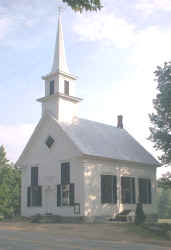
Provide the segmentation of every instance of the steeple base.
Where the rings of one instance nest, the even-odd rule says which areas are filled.
[[[49,96],[38,99],[36,100],[42,103],[42,116],[47,113],[48,113],[54,116],[58,121],[71,122],[72,122],[73,118],[77,115],[78,107],[78,105],[77,105],[82,99],[75,97],[71,96],[67,96],[61,93],[56,93],[55,95],[51,96]]]

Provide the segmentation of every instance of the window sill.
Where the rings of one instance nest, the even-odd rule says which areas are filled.
[[[138,203],[120,203],[120,205],[136,205]]]
[[[140,203],[143,205],[152,205],[152,203]]]
[[[101,205],[107,205],[105,204],[112,205],[116,205],[118,203],[109,203],[105,202],[107,203],[101,203]]]
[[[27,208],[41,208],[43,206],[41,205],[39,206],[27,206]]]
[[[67,205],[63,206],[59,206],[56,208],[72,208],[74,205],[73,206]]]

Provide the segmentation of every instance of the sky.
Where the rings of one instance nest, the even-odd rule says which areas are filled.
[[[97,121],[116,126],[117,122],[117,115],[123,114],[124,128],[151,153],[157,158],[160,152],[155,151],[151,142],[146,139],[150,136],[149,127],[151,126],[148,114],[154,112],[152,102],[156,95],[157,82],[154,81],[154,72],[157,66],[163,66],[164,62],[171,60],[171,23],[170,19],[171,11],[171,0],[102,0],[103,10],[96,12],[90,12],[76,13],[66,6],[62,16],[62,21],[67,59],[70,72],[79,77],[76,86],[77,96],[84,99],[79,108],[79,117]],[[44,85],[41,77],[51,71],[57,28],[57,0],[17,0],[13,1],[7,0],[1,0],[0,5],[0,144],[5,146],[9,160],[15,162],[21,153],[41,116],[41,105],[35,100],[44,96]],[[158,169],[158,176],[167,171],[171,171],[171,167],[163,168]]]

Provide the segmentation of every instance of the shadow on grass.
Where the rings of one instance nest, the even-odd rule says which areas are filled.
[[[133,234],[135,233],[142,238],[152,240],[171,240],[168,235],[168,231],[170,230],[170,227],[166,227],[168,226],[164,224],[162,226],[157,223],[155,224],[145,224],[139,225],[131,224],[127,224],[127,233],[131,233]]]

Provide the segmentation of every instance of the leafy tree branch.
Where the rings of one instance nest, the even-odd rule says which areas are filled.
[[[166,62],[162,68],[158,66],[156,71],[154,72],[155,74],[156,79],[157,83],[157,88],[158,92],[155,99],[153,101],[153,106],[155,110],[155,112],[150,114],[149,116],[151,121],[153,125],[150,129],[151,134],[149,138],[153,143],[154,141],[154,148],[155,148],[161,152],[162,152],[162,154],[159,158],[162,164],[167,165],[171,163],[171,62]]]
[[[99,0],[61,0],[65,3],[75,11],[77,11],[82,12],[83,10],[90,11],[97,11],[101,9],[102,8],[101,1]]]

